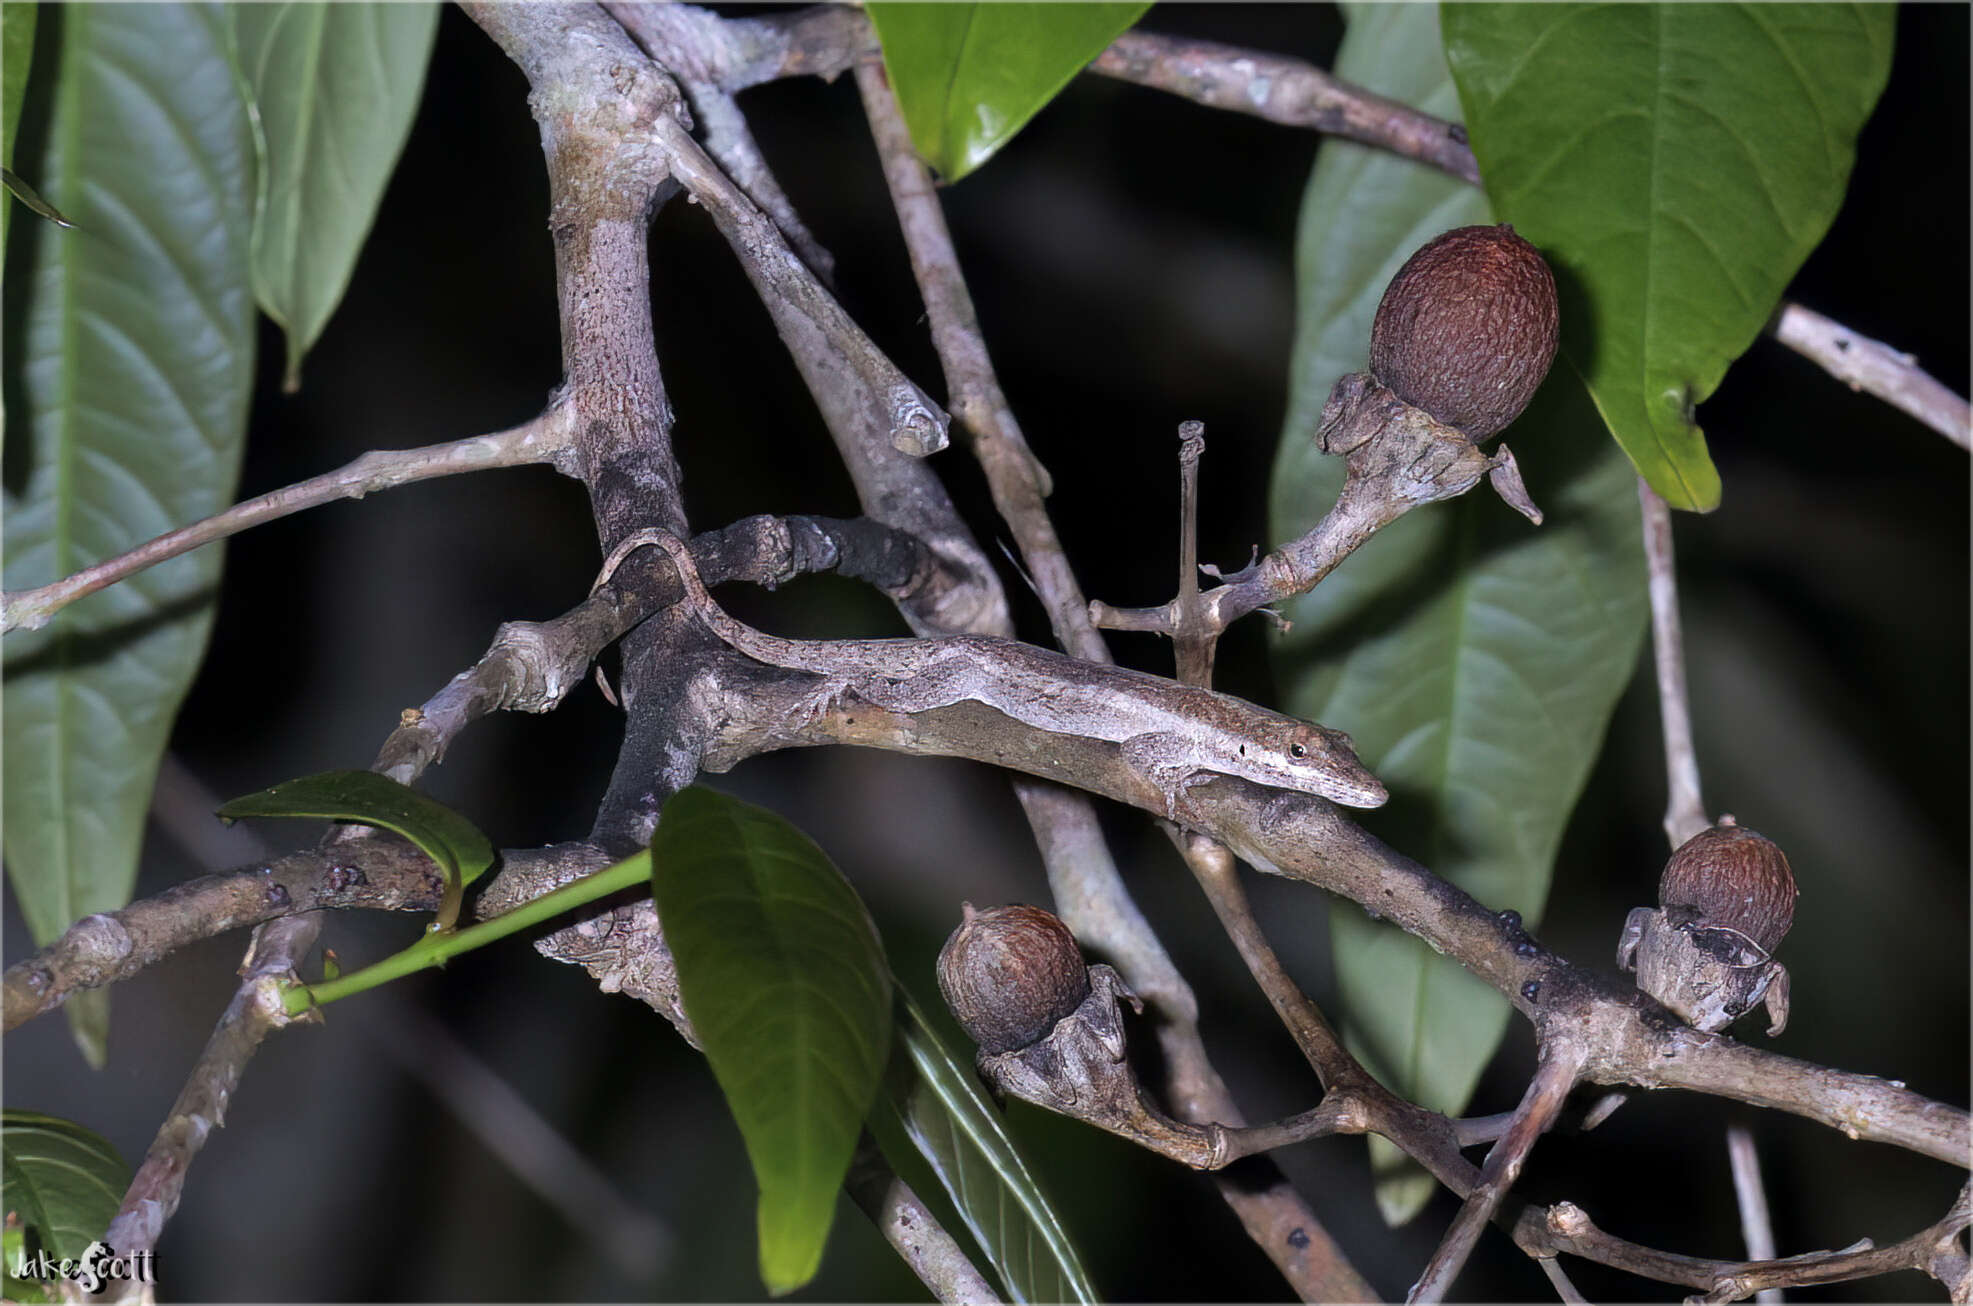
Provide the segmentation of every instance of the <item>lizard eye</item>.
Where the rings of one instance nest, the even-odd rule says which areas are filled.
[[[1292,743],[1289,749],[1290,756],[1296,759],[1306,758],[1308,750],[1302,743]]]

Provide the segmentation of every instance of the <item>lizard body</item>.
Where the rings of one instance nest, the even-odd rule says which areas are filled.
[[[1213,773],[1316,795],[1349,807],[1377,807],[1387,800],[1386,788],[1357,759],[1347,734],[1265,709],[1236,697],[1134,670],[1086,661],[1014,640],[972,634],[925,639],[894,638],[802,641],[777,637],[742,624],[724,612],[706,591],[686,544],[664,529],[648,529],[625,537],[606,562],[599,587],[631,551],[648,544],[669,554],[695,616],[722,641],[764,664],[821,675],[879,707],[906,715],[975,700],[1041,731],[1105,740],[1119,746],[1127,763],[1165,796],[1167,816],[1175,816],[1180,792]]]

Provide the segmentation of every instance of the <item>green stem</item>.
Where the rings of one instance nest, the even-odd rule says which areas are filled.
[[[561,887],[496,918],[451,932],[429,934],[408,948],[373,965],[316,985],[293,984],[283,994],[283,1009],[291,1016],[445,962],[452,958],[548,920],[557,915],[633,885],[648,884],[652,872],[648,849],[605,869]]]

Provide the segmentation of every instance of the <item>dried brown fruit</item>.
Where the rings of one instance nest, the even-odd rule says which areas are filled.
[[[1697,913],[1696,926],[1733,929],[1745,935],[1770,955],[1791,927],[1798,888],[1786,857],[1776,844],[1754,831],[1739,826],[1732,816],[1720,816],[1719,823],[1695,835],[1674,853],[1661,874],[1659,901],[1665,909],[1688,908]]]
[[[1415,252],[1387,286],[1372,326],[1370,369],[1377,380],[1408,403],[1477,441],[1495,435],[1523,411],[1550,369],[1557,343],[1558,309],[1553,275],[1535,247],[1504,225],[1462,227],[1444,233]]]
[[[938,982],[948,1007],[985,1054],[994,1055],[1028,1047],[1047,1035],[1060,1020],[1073,1013],[1091,992],[1088,972],[1073,934],[1056,916],[1040,908],[1019,904],[978,911],[964,903],[964,919],[942,949],[937,966]]]

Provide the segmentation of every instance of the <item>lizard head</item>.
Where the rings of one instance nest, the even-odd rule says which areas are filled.
[[[1383,805],[1389,797],[1384,785],[1357,758],[1349,735],[1317,724],[1287,719],[1274,728],[1275,738],[1268,740],[1270,753],[1298,789],[1311,792],[1348,807],[1373,808]]]

